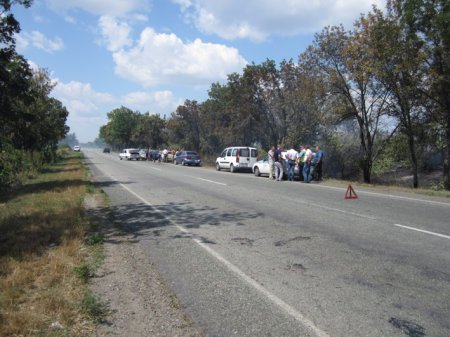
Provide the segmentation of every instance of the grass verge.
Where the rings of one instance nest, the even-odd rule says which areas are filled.
[[[102,238],[93,231],[92,225],[84,214],[83,201],[86,193],[93,193],[93,188],[87,179],[87,172],[83,165],[81,154],[66,151],[59,162],[45,168],[42,172],[19,188],[0,197],[0,336],[82,336],[91,335],[96,322],[105,316],[108,306],[89,292],[87,281],[93,274],[103,259]]]

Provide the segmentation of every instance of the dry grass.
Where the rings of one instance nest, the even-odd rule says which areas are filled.
[[[86,192],[86,173],[79,155],[71,154],[58,164],[48,168],[44,173],[29,181],[22,187],[3,197],[0,206],[0,336],[86,336],[93,330],[93,324],[82,311],[81,304],[87,293],[87,287],[74,272],[75,268],[85,263],[89,256],[88,250],[84,248],[84,239],[89,226],[83,214],[83,198]],[[60,322],[59,328],[52,328],[50,324]]]

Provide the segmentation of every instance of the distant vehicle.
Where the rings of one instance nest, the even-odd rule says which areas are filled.
[[[244,170],[251,171],[254,163],[257,161],[257,149],[252,147],[246,147],[239,146],[235,147],[229,147],[223,150],[220,156],[216,160],[216,168],[219,172],[222,169],[229,169],[232,173],[240,170]]]
[[[160,154],[159,150],[155,149],[152,149],[148,150],[148,160],[152,160],[155,161],[159,160],[160,156]]]
[[[110,153],[110,148],[109,147],[105,147],[103,150],[103,153]]]
[[[131,160],[139,160],[140,158],[139,150],[137,149],[124,149],[120,152],[119,157],[119,159],[122,160],[122,159]]]
[[[253,165],[252,170],[255,176],[268,175],[270,174],[270,169],[268,161],[268,156],[263,159],[258,161]],[[283,172],[284,170],[283,178],[287,178],[287,165],[286,160],[283,161]],[[294,172],[294,177],[298,176],[299,178],[299,170],[298,166],[296,166]],[[284,159],[287,151],[283,151],[282,154],[282,158]]]
[[[175,156],[174,162],[176,165],[180,164],[184,166],[185,165],[191,165],[200,166],[201,164],[201,159],[197,152],[193,151],[180,151],[182,152],[177,152]]]
[[[140,160],[147,160],[147,152],[149,152],[145,149],[141,149],[139,150]]]
[[[81,150],[80,146],[77,145],[73,147],[73,150],[77,152],[80,152]]]

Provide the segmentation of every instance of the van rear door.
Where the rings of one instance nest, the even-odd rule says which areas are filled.
[[[251,162],[251,149],[249,148],[241,148],[238,150],[239,160],[239,167],[246,168],[251,168],[253,164]]]

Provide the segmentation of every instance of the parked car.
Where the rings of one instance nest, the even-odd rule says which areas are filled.
[[[139,152],[140,160],[147,160],[147,152],[149,152],[145,149],[140,149]]]
[[[129,160],[133,160],[131,159],[137,160],[141,159],[140,158],[139,150],[137,149],[123,149],[119,154],[119,156],[120,160],[124,159]]]
[[[220,156],[216,160],[216,168],[219,172],[222,169],[229,169],[231,173],[240,170],[246,170],[251,171],[254,163],[257,161],[257,149],[252,147],[246,147],[238,146],[236,147],[229,147],[223,150]]]
[[[174,163],[177,165],[180,164],[184,166],[185,165],[193,165],[200,166],[201,164],[201,159],[197,152],[193,151],[180,151],[182,152],[177,152],[174,159]]]
[[[77,145],[73,147],[73,150],[77,152],[80,152],[81,150],[80,146]]]
[[[160,154],[159,150],[155,149],[150,149],[148,152],[148,160],[152,160],[154,161],[159,160],[160,156]]]
[[[110,153],[110,148],[109,147],[105,147],[103,150],[103,153]]]
[[[268,161],[268,156],[263,159],[258,161],[253,165],[252,170],[255,176],[268,175],[270,174],[270,169]],[[283,178],[287,178],[287,165],[286,160],[284,160],[283,163],[283,172],[284,170]],[[294,172],[294,178],[296,177],[300,177],[299,173],[299,169],[296,165]],[[282,158],[285,159],[285,154],[286,154],[287,151],[283,151],[282,154]]]

